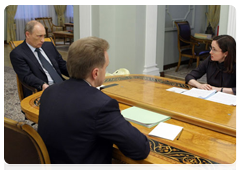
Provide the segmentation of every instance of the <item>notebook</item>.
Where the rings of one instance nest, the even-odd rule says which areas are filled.
[[[146,127],[150,128],[156,125],[161,122],[168,120],[172,117],[168,116],[151,111],[137,107],[133,106],[134,107],[131,107],[121,111],[121,113],[126,120],[142,125]]]
[[[158,137],[170,140],[174,140],[178,135],[178,137],[182,134],[179,132],[182,132],[183,128],[183,127],[167,123],[163,122],[159,123],[149,134],[149,135]]]

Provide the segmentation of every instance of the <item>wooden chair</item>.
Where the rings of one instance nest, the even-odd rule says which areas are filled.
[[[209,45],[211,44],[211,40],[207,39],[202,39],[196,38],[191,35],[191,29],[189,24],[188,21],[175,21],[175,24],[177,28],[178,36],[178,44],[179,58],[178,65],[176,69],[176,73],[177,72],[180,66],[182,57],[186,57],[190,58],[189,65],[192,63],[192,59],[196,59],[197,61],[197,62],[196,66],[198,67],[200,60],[200,58],[206,58],[209,54]]]
[[[36,130],[32,127],[22,122],[18,122],[11,119],[7,118],[4,117],[4,158],[6,162],[6,163],[13,164],[50,164],[50,158],[45,144],[41,137]]]
[[[19,98],[21,102],[25,97],[24,96],[23,90],[23,86],[31,91],[33,92],[31,93],[36,93],[37,91],[38,90],[34,88],[21,81],[20,80],[16,74],[17,85]],[[10,41],[9,44],[12,50],[22,43],[24,41],[22,40],[18,41]],[[52,37],[48,38],[43,39],[47,42],[52,42],[55,46],[55,44],[52,38],[50,38]]]
[[[61,31],[65,30],[64,26],[58,26],[53,24],[52,21],[52,17],[42,17],[40,18],[35,18],[35,20],[39,21],[41,23],[45,26],[46,30],[46,37],[51,37],[53,36],[53,32],[56,31]]]

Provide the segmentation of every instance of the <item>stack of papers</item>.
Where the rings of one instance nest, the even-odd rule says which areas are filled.
[[[222,103],[223,104],[236,106],[236,95],[229,94],[221,92],[218,92],[214,95],[213,95],[210,97],[205,100],[207,100],[219,103]]]
[[[218,91],[214,90],[206,90],[194,88],[191,88],[193,89],[187,91],[183,93],[182,94],[194,97],[196,97],[200,98],[205,99],[213,95]]]
[[[171,117],[161,114],[147,110],[140,108],[134,106],[127,109],[121,111],[121,113],[126,120],[142,125],[146,127],[150,128],[156,125],[161,122],[165,121],[171,118]]]
[[[184,128],[176,125],[175,125],[162,122],[158,124],[149,134],[149,135],[162,138],[170,140],[174,140],[178,135],[178,137],[182,134],[180,133],[183,129]]]
[[[229,94],[221,92],[217,92],[216,90],[205,90],[194,88],[193,88],[189,90],[182,89],[182,88],[173,87],[166,90],[169,91],[183,94],[185,95],[199,98],[204,99],[215,102],[223,104],[236,106],[236,95]]]

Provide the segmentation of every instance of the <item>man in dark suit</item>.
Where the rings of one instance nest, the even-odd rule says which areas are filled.
[[[40,102],[40,108],[38,126],[38,131],[46,145],[49,152],[51,163],[64,164],[107,164],[112,162],[112,156],[113,144],[116,144],[124,155],[133,159],[137,160],[146,158],[150,151],[149,142],[146,136],[124,119],[119,110],[118,102],[100,91],[96,87],[101,85],[104,81],[105,77],[106,69],[109,63],[109,59],[107,51],[109,47],[108,42],[102,39],[94,37],[89,37],[75,41],[70,47],[68,55],[67,66],[70,75],[70,79],[60,84],[55,84],[47,88],[42,94]]]
[[[44,42],[44,37],[46,33],[44,26],[39,22],[34,20],[30,21],[26,24],[25,30],[25,34],[26,38],[24,42],[17,47],[10,53],[10,57],[12,65],[20,80],[21,81],[26,84],[37,89],[38,91],[46,89],[50,85],[59,82],[63,81],[64,79],[61,74],[68,76],[68,72],[66,66],[66,61],[63,60],[61,55],[59,54],[52,42]],[[33,93],[29,90],[25,88],[23,88],[25,98]],[[52,71],[51,73],[43,63],[45,60]],[[57,77],[59,81],[56,81],[54,75],[53,77],[52,72]],[[39,49],[40,53],[36,50]],[[44,61],[40,60],[43,58]]]

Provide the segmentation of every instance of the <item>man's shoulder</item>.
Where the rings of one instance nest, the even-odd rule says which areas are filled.
[[[47,42],[45,41],[42,45],[43,50],[45,48],[55,48],[55,47],[52,42]]]
[[[13,54],[20,54],[27,49],[27,45],[25,41],[24,42],[20,44],[16,47],[10,52],[10,56]]]

